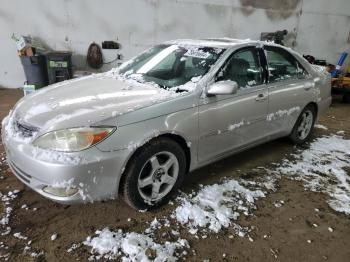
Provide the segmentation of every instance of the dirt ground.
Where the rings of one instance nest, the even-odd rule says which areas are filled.
[[[184,233],[191,246],[186,259],[190,261],[202,261],[206,259],[213,261],[350,261],[350,218],[333,210],[326,203],[326,194],[305,191],[301,183],[282,178],[279,183],[278,190],[257,201],[257,209],[252,216],[239,218],[238,223],[243,226],[248,224],[255,229],[251,232],[252,239],[244,238],[229,238],[231,228],[224,230],[217,234],[209,234],[207,239],[197,239]],[[66,250],[74,243],[81,243],[88,235],[93,235],[96,230],[106,227],[138,232],[146,227],[146,223],[165,214],[170,214],[174,207],[170,205],[165,206],[156,211],[141,213],[130,208],[120,200],[108,201],[83,205],[65,206],[49,201],[22,184],[3,163],[0,167],[0,172],[3,178],[0,182],[0,193],[16,189],[21,189],[20,195],[12,203],[13,211],[10,222],[12,232],[21,232],[31,240],[33,250],[44,251],[44,255],[36,259],[22,253],[26,242],[14,238],[12,234],[0,237],[0,242],[5,242],[9,249],[0,248],[0,256],[6,252],[10,252],[9,261],[87,261],[90,254],[88,248],[82,247],[71,253]],[[286,139],[280,139],[223,160],[189,174],[183,187],[184,192],[198,189],[198,184],[211,184],[223,177],[237,177],[257,167],[280,161],[295,149]],[[327,115],[321,118],[319,123],[327,126],[330,130],[315,129],[314,137],[341,130],[350,135],[350,105],[341,103],[337,97]],[[20,90],[0,90],[0,119],[7,115],[9,110],[22,95]],[[272,203],[281,199],[286,203],[277,209]],[[0,159],[5,156],[2,144],[0,144]],[[50,238],[54,233],[58,233],[58,239],[52,242]],[[24,204],[28,206],[28,210],[20,207]],[[329,227],[333,228],[334,232],[329,231]],[[0,213],[4,211],[0,207]],[[160,242],[163,236],[159,236]],[[317,223],[318,227],[312,225]]]

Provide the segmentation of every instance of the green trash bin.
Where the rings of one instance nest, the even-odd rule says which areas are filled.
[[[49,84],[51,84],[59,82],[66,80],[71,79],[73,75],[72,70],[72,63],[71,59],[72,53],[70,52],[60,52],[54,51],[56,52],[48,52],[45,54],[46,58],[47,70]]]

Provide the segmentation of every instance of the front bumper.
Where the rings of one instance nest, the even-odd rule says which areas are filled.
[[[29,143],[22,143],[14,140],[7,136],[4,129],[2,129],[2,138],[7,156],[7,161],[15,176],[26,185],[45,197],[57,202],[65,204],[69,204],[80,203],[113,198],[117,197],[119,181],[125,164],[129,154],[128,150],[124,150],[109,152],[103,152],[95,147],[76,153],[64,153],[52,152],[35,148]],[[44,186],[65,187],[73,187],[78,189],[77,193],[71,196],[67,197],[56,196],[43,191]]]

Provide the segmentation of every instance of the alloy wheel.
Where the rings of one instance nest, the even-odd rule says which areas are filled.
[[[297,129],[297,134],[299,139],[302,140],[306,139],[310,132],[311,131],[314,119],[313,118],[313,112],[312,114],[311,110],[305,110],[307,111],[303,112],[300,123]]]
[[[174,186],[177,180],[179,172],[179,163],[176,157],[173,153],[167,151],[163,151],[153,155],[152,157],[147,160],[140,172],[138,178],[138,190],[143,199],[148,202],[155,202],[161,199],[169,193]]]

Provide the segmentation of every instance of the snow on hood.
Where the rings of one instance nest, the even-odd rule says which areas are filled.
[[[135,81],[127,81],[109,72],[110,73],[99,74],[63,82],[41,90],[29,96],[23,98],[16,106],[14,113],[15,118],[20,122],[45,130],[50,130],[62,128],[91,125],[94,123],[148,106],[158,102],[167,101],[180,94],[173,91],[169,91],[148,83],[142,84]]]

